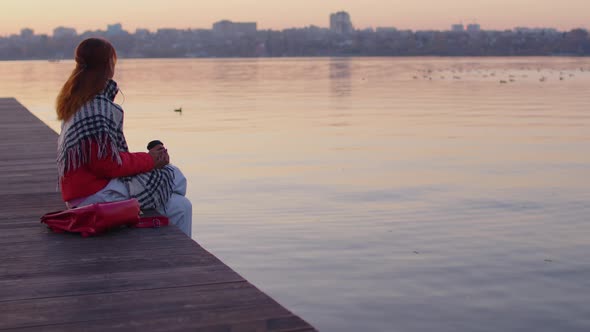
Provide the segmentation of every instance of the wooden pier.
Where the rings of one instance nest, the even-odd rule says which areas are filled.
[[[13,98],[0,98],[0,219],[0,330],[23,331],[217,331],[316,331],[313,327],[277,303],[173,226],[156,229],[126,229],[91,238],[68,234],[54,234],[38,221],[43,213],[65,209],[60,197],[56,191],[57,175],[55,162],[57,134],[33,115]],[[198,226],[192,229],[198,235]]]

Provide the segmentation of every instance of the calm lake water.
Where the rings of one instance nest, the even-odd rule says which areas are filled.
[[[189,197],[194,205],[194,238],[255,285],[323,331],[590,331],[590,58],[310,58],[304,59],[247,59],[119,60],[116,77],[123,92],[117,99],[126,111],[126,135],[132,149],[143,150],[150,139],[161,139],[168,147],[174,163],[184,170],[190,182]],[[0,96],[13,96],[57,131],[53,107],[55,96],[73,65],[72,61],[40,62],[0,62]],[[172,110],[183,108],[181,115]]]

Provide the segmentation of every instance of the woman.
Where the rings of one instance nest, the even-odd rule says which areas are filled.
[[[169,155],[161,143],[146,152],[129,153],[123,130],[123,109],[113,101],[119,89],[113,79],[117,58],[116,51],[108,41],[96,38],[90,38],[81,42],[76,49],[75,56],[76,67],[62,88],[57,99],[56,108],[58,119],[62,121],[62,128],[58,143],[58,155],[57,159],[62,197],[69,208],[101,202],[117,201],[137,197],[142,210],[155,209],[166,216],[185,233],[191,237],[192,206],[186,197],[186,179],[176,167],[169,165]]]

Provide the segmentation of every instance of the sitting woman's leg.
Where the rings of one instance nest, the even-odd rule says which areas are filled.
[[[168,167],[172,167],[174,171],[174,176],[173,193],[180,194],[178,195],[184,196],[186,195],[187,185],[187,180],[183,173],[182,173],[178,167],[171,165]]]
[[[171,223],[175,225],[183,231],[187,235],[191,238],[192,228],[192,205],[190,201],[185,197],[179,194],[173,193],[164,208],[159,210],[159,212],[168,217]]]
[[[192,232],[192,203],[185,197],[187,186],[187,179],[177,166],[170,165],[174,170],[174,183],[173,192],[169,200],[164,209],[164,213],[170,220],[174,224],[190,237]]]
[[[123,182],[118,179],[112,179],[107,186],[96,193],[83,199],[74,205],[80,207],[93,204],[95,203],[112,202],[124,200],[131,198],[128,190],[126,186]],[[69,209],[75,206],[68,206]]]

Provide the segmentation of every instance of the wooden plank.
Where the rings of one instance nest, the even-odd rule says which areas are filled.
[[[2,186],[0,188],[0,195],[13,193],[17,194],[28,193],[46,193],[50,191],[47,189],[53,186],[55,188],[56,184],[55,181],[51,181],[50,179],[41,179],[37,180],[29,180],[20,182],[10,181],[2,182]]]
[[[111,268],[107,267],[110,272],[106,275],[101,273],[89,273],[83,274],[77,273],[69,275],[62,274],[52,275],[20,276],[19,278],[4,280],[0,278],[0,287],[4,288],[0,301],[12,301],[17,300],[88,294],[109,293],[135,290],[180,287],[235,282],[245,282],[247,281],[224,264],[208,264],[201,266],[175,267],[173,273],[163,264],[149,268],[137,268],[130,271],[117,271]]]
[[[39,236],[35,238],[31,237],[18,241],[6,241],[0,242],[0,245],[4,247],[3,257],[19,256],[20,257],[30,257],[38,255],[46,256],[59,255],[64,255],[64,252],[78,252],[91,255],[93,251],[99,251],[104,254],[115,254],[125,250],[134,251],[144,250],[145,251],[152,251],[169,248],[176,248],[179,250],[196,250],[202,255],[206,254],[200,253],[203,249],[194,242],[174,242],[179,238],[180,234],[171,235],[163,234],[163,229],[143,230],[133,230],[131,235],[118,235],[119,232],[111,232],[107,235],[113,237],[108,239],[106,235],[102,235],[95,241],[90,241],[90,239],[79,239],[73,238],[78,235],[53,234],[49,234],[45,237]],[[146,232],[151,232],[155,234],[146,234]]]
[[[0,330],[91,331],[126,331],[130,330],[161,331],[314,331],[313,327],[278,304],[174,226],[157,229],[136,229],[122,228],[97,237],[83,238],[76,234],[55,234],[39,223],[39,218],[43,213],[65,209],[60,195],[56,190],[57,179],[55,161],[57,135],[13,98],[0,98],[0,114],[3,118],[0,128],[0,152],[4,157],[0,162],[0,248],[3,257],[0,266]]]
[[[273,302],[270,298],[244,282],[173,288],[163,288],[151,290],[130,291],[113,293],[44,298],[38,299],[0,302],[0,312],[4,318],[0,322],[0,329],[42,325],[63,324],[71,321],[108,320],[117,318],[134,319],[148,318],[153,315],[164,314],[192,313],[197,315],[201,312],[211,308],[215,309],[248,306],[268,305]],[[283,308],[283,314],[289,314]]]
[[[34,217],[35,220],[39,221],[39,216],[53,208],[63,209],[65,206],[61,198],[61,194],[55,191],[55,186],[53,192],[33,193],[26,193],[18,194],[14,193],[10,194],[0,194],[0,216],[0,226],[8,216],[19,216],[23,219],[27,219],[29,217]]]
[[[277,323],[281,324],[288,319],[299,319],[298,317],[292,316],[281,318],[272,318],[249,322],[241,322],[203,326],[195,327],[194,321],[195,317],[190,315],[186,315],[176,320],[170,320],[169,317],[160,317],[137,321],[122,321],[108,322],[106,325],[108,331],[127,331],[134,330],[143,331],[147,330],[152,331],[186,331],[188,330],[198,332],[247,332],[258,331],[281,332],[304,332],[315,331],[314,329],[303,327],[305,323],[291,327],[283,327]],[[73,325],[61,325],[48,327],[43,327],[43,331],[104,331],[94,326],[92,322]],[[226,319],[236,319],[228,314],[241,314],[248,315],[250,311],[253,314],[258,314],[263,310],[268,315],[272,315],[265,310],[273,310],[272,306],[267,308],[240,308],[235,312],[224,312],[223,316],[216,316],[214,319],[221,323]],[[36,329],[18,329],[15,331],[31,331]],[[283,322],[279,322],[282,318]]]
[[[140,270],[163,268],[163,269],[215,265],[222,263],[214,255],[194,255],[193,248],[174,247],[167,249],[159,249],[155,251],[133,252],[118,256],[116,250],[99,255],[82,254],[76,255],[63,255],[58,258],[49,260],[45,257],[38,256],[26,257],[12,257],[4,259],[0,270],[1,280],[7,280],[62,275],[62,274],[83,276],[96,273],[107,274],[118,272],[128,272]]]
[[[165,331],[226,332],[254,332],[258,331],[279,332],[309,332],[315,330],[298,317],[292,315],[280,316],[285,314],[272,304],[253,307],[224,308],[217,310],[211,310],[202,314],[186,313],[182,312],[177,314],[173,317],[169,315],[156,315],[139,319],[127,318],[110,319],[109,321],[99,323],[92,321],[27,328],[19,328],[14,331],[36,331],[40,329],[46,332],[71,331],[101,332],[106,331]],[[249,316],[267,316],[267,319],[247,320]]]
[[[55,153],[51,154],[47,154],[37,153],[33,155],[27,154],[17,156],[13,153],[7,152],[6,156],[11,156],[11,159],[7,160],[7,159],[0,161],[0,167],[7,171],[18,171],[22,167],[26,167],[33,168],[45,166],[46,168],[56,169]]]
[[[39,227],[24,229],[16,229],[10,234],[4,234],[7,232],[1,232],[0,237],[0,244],[9,245],[16,248],[18,244],[23,243],[27,244],[34,243],[40,243],[34,247],[46,249],[47,250],[54,246],[56,250],[64,251],[68,249],[74,249],[80,247],[88,247],[106,250],[110,247],[124,249],[128,240],[133,242],[138,245],[153,245],[160,242],[164,243],[168,241],[172,242],[182,237],[183,233],[174,226],[155,229],[133,229],[123,228],[111,231],[96,237],[83,238],[78,234],[61,234],[53,233],[47,228],[41,224],[37,224]],[[194,245],[192,241],[182,241],[190,245]],[[8,248],[6,253],[11,252],[12,249]]]

